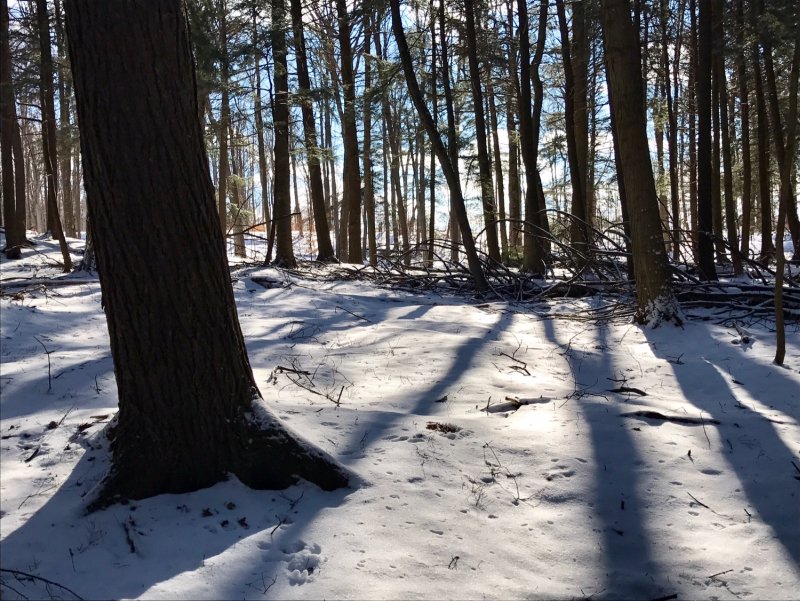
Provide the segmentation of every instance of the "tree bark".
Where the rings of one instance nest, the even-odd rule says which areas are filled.
[[[637,322],[654,325],[670,320],[681,323],[680,309],[672,292],[668,262],[662,238],[655,184],[649,153],[645,112],[643,83],[640,77],[641,63],[638,34],[631,20],[631,7],[628,0],[602,0],[602,21],[609,81],[612,92],[610,111],[614,112],[631,226],[633,258],[635,266],[637,298]]]
[[[164,493],[181,493],[207,487],[232,474],[253,488],[284,488],[302,477],[327,490],[347,485],[348,476],[325,455],[290,433],[262,402],[252,374],[236,312],[222,233],[219,224],[197,110],[197,97],[187,23],[180,1],[148,0],[100,3],[89,0],[66,0],[67,26],[74,77],[87,191],[119,396],[119,413],[107,433],[111,440],[112,466],[89,509],[97,509],[121,499],[138,499]]]

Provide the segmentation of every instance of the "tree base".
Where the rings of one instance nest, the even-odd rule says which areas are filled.
[[[176,466],[176,456],[157,452],[152,443],[144,443],[148,448],[136,449],[144,441],[139,432],[118,427],[115,418],[101,434],[111,442],[112,465],[108,473],[97,486],[87,507],[89,513],[129,500],[138,500],[162,494],[178,494],[191,492],[212,486],[234,475],[245,485],[257,490],[282,490],[305,480],[328,492],[351,485],[352,475],[325,453],[293,434],[256,399],[250,412],[229,432],[227,449],[219,449],[210,444],[204,456],[185,457]]]

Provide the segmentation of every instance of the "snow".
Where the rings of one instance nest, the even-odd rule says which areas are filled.
[[[580,313],[598,299],[554,301],[537,305],[471,301],[442,295],[413,295],[354,281],[321,281],[269,268],[241,269],[234,274],[236,299],[254,373],[268,407],[293,429],[357,475],[355,486],[328,494],[305,482],[284,491],[253,491],[234,479],[192,494],[161,496],[85,515],[85,495],[107,467],[107,448],[98,434],[116,409],[116,391],[97,279],[90,275],[67,275],[78,284],[21,287],[18,278],[63,279],[51,262],[59,256],[54,243],[41,241],[38,253],[25,249],[23,261],[2,263],[2,398],[0,424],[2,569],[31,573],[67,587],[83,598],[207,599],[389,598],[656,598],[676,594],[679,599],[753,598],[794,599],[800,589],[800,336],[790,323],[786,368],[773,365],[774,335],[766,322],[741,324],[748,337],[703,311],[687,311],[684,326],[639,327],[622,320],[599,324]],[[1,573],[3,598],[71,598],[64,590]],[[299,381],[319,395],[291,381],[300,377],[277,366],[311,372]]]

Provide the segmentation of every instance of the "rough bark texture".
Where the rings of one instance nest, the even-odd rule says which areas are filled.
[[[302,18],[302,9],[300,0],[291,0],[291,13],[298,82],[308,169],[311,201],[313,211],[318,250],[317,261],[332,262],[336,260],[330,236],[325,204],[320,162],[320,151],[317,141],[317,137],[311,92],[311,88]]]
[[[639,51],[638,34],[630,18],[631,10],[629,0],[603,0],[602,20],[609,82],[612,93],[612,103],[610,109],[614,113],[630,219],[638,307],[637,322],[655,324],[667,320],[680,321],[680,311],[671,289],[669,267],[661,233],[658,205],[647,136],[643,85],[640,76],[641,60]]]
[[[320,452],[305,445],[272,417],[259,399],[238,321],[197,109],[195,82],[185,15],[180,0],[121,0],[102,4],[90,0],[66,0],[67,25],[75,85],[87,193],[119,396],[119,414],[109,433],[114,463],[91,508],[98,508],[122,498],[142,498],[163,493],[182,493],[211,485],[232,473],[249,486],[260,488],[286,487],[302,476],[327,490],[347,485],[347,476]]]

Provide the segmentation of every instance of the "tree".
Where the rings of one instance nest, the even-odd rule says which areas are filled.
[[[480,72],[477,54],[477,49],[474,0],[465,0],[466,34],[466,42],[472,91],[479,170],[479,177],[487,243],[489,257],[499,263],[501,258],[497,229],[494,195],[491,167],[487,145],[486,128]]]
[[[274,64],[274,84],[273,117],[274,139],[273,212],[274,227],[276,234],[276,253],[274,264],[293,269],[297,265],[293,249],[292,223],[291,219],[289,135],[288,67],[287,62],[286,31],[286,0],[272,0],[272,21],[270,35]]]
[[[6,239],[5,254],[8,259],[18,259],[21,255],[21,247],[26,243],[25,220],[25,172],[22,156],[22,150],[16,111],[16,101],[11,77],[12,67],[9,40],[9,16],[7,0],[0,0],[0,153],[2,157],[2,177],[3,211],[2,217],[5,228]]]
[[[399,0],[390,0],[392,26],[408,88],[411,97],[438,159],[450,190],[452,206],[462,236],[470,272],[478,289],[484,291],[489,288],[478,257],[468,218],[460,184],[452,157],[452,147],[448,153],[425,102],[417,80],[401,19]],[[439,11],[443,12],[443,0],[441,0]],[[443,49],[443,60],[446,64],[446,56]]]
[[[712,26],[711,1],[699,0],[698,35],[698,69],[696,81],[696,95],[698,118],[697,183],[698,191],[698,222],[699,234],[697,263],[702,278],[709,280],[717,280],[716,269],[714,264],[712,196],[712,121],[711,117],[712,107],[711,83],[712,79]]]
[[[37,0],[37,23],[40,46],[40,98],[42,118],[42,133],[44,164],[46,177],[47,219],[47,227],[53,237],[58,240],[63,260],[63,272],[69,272],[72,268],[72,262],[69,250],[64,235],[57,202],[58,190],[56,127],[53,73],[53,64],[51,50],[49,19],[46,0]]]
[[[309,176],[310,192],[313,211],[318,250],[317,260],[327,262],[335,262],[336,258],[331,241],[325,206],[323,186],[320,162],[320,151],[317,141],[316,128],[311,95],[311,88],[302,18],[302,9],[300,0],[291,0],[291,14],[298,82],[300,87],[299,94],[300,99]]]
[[[110,433],[113,464],[91,508],[100,508],[119,499],[185,492],[209,486],[231,474],[254,488],[284,487],[303,477],[327,490],[347,485],[348,476],[327,457],[286,430],[263,404],[252,374],[236,312],[221,228],[214,198],[200,124],[186,16],[180,0],[134,0],[98,3],[93,0],[66,0],[67,27],[81,135],[87,201],[92,222],[119,397],[119,413]]]
[[[647,137],[643,85],[640,75],[641,65],[638,34],[631,20],[631,8],[629,0],[602,0],[602,22],[609,82],[612,93],[610,109],[615,116],[615,132],[619,139],[619,148],[631,226],[631,234],[638,307],[636,318],[638,322],[656,325],[663,321],[673,320],[680,323],[680,310],[671,288],[668,262],[662,236],[657,197]]]
[[[363,259],[361,245],[361,195],[356,122],[356,102],[352,52],[350,36],[351,32],[350,21],[346,0],[335,0],[338,20],[338,34],[341,56],[341,72],[344,103],[342,126],[344,160],[343,173],[343,202],[347,212],[347,260],[352,263],[361,263]],[[343,251],[341,256],[345,256]]]

